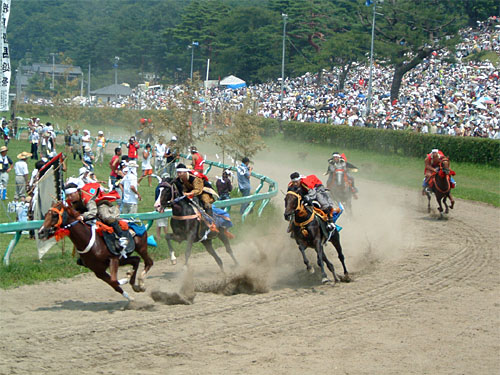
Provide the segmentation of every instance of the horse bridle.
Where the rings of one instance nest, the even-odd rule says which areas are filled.
[[[70,223],[65,225],[64,223],[67,221],[68,215],[66,211],[63,205],[59,210],[55,207],[51,207],[48,211],[53,212],[58,215],[58,219],[57,223],[53,226],[53,228],[58,229],[68,229],[70,228],[79,222],[79,220],[76,220]]]

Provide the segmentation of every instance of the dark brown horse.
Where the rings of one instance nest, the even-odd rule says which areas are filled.
[[[77,219],[80,214],[76,211],[61,202],[53,203],[51,208],[45,216],[44,222],[39,231],[39,238],[46,239],[53,237],[58,230],[63,231],[67,230],[69,237],[73,243],[84,265],[94,272],[96,276],[106,282],[119,293],[129,300],[134,300],[119,286],[129,282],[135,292],[145,292],[144,281],[146,274],[153,265],[153,261],[149,256],[147,250],[147,231],[142,236],[134,236],[135,246],[135,251],[137,251],[144,261],[145,265],[144,269],[139,278],[138,285],[134,285],[140,261],[139,256],[130,256],[120,259],[116,256],[110,253],[102,237],[96,234],[95,226],[91,226]],[[117,280],[117,276],[118,266],[128,264],[133,266],[133,271],[129,279]],[[111,275],[106,271],[109,266]]]
[[[223,262],[217,254],[213,247],[212,242],[213,238],[219,238],[223,243],[227,252],[231,257],[236,265],[238,264],[233,252],[228,238],[223,228],[219,228],[219,232],[211,231],[199,215],[194,209],[188,198],[181,194],[182,188],[174,180],[169,178],[166,182],[163,182],[163,187],[159,196],[159,203],[163,211],[167,206],[172,208],[171,226],[173,233],[168,233],[166,236],[167,243],[171,252],[173,251],[171,240],[178,242],[186,241],[185,262],[185,266],[187,266],[193,244],[196,242],[201,242],[209,254],[213,257],[220,268],[223,272]]]
[[[451,195],[450,168],[450,163],[448,158],[443,158],[440,162],[439,167],[439,171],[433,175],[431,177],[429,181],[429,188],[425,190],[428,198],[428,212],[430,213],[431,209],[430,205],[431,197],[431,192],[433,192],[439,205],[438,209],[440,213],[440,217],[443,218],[443,212],[442,203],[444,204],[446,215],[449,211],[449,209],[453,209],[455,201]],[[449,208],[448,206],[446,200],[449,199],[451,203]]]
[[[324,262],[333,275],[335,282],[339,281],[334,269],[333,265],[328,259],[324,251],[323,247],[326,242],[331,242],[337,251],[339,259],[343,267],[344,275],[341,279],[343,281],[350,281],[349,275],[345,265],[344,257],[340,241],[340,236],[337,230],[327,238],[321,228],[320,219],[316,213],[309,207],[304,206],[300,192],[296,189],[291,189],[286,193],[285,200],[285,209],[284,216],[287,221],[293,220],[291,228],[292,232],[303,258],[305,264],[309,272],[313,273],[314,269],[309,262],[305,252],[308,247],[314,248],[317,254],[317,262],[322,274],[322,283],[326,283],[330,282],[324,270]]]

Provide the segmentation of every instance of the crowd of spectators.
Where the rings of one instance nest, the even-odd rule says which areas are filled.
[[[284,93],[281,99],[281,81],[277,80],[234,90],[220,86],[198,91],[198,100],[201,110],[205,113],[242,108],[245,100],[250,97],[253,101],[252,111],[260,116],[288,121],[314,122],[338,125],[361,126],[457,136],[472,136],[499,139],[500,95],[499,67],[487,60],[478,62],[476,58],[481,52],[489,51],[500,57],[500,19],[491,16],[486,22],[478,22],[477,27],[461,30],[462,40],[453,52],[446,50],[436,51],[404,76],[399,93],[399,99],[391,102],[390,91],[394,71],[393,67],[375,63],[373,68],[371,109],[367,110],[369,83],[369,67],[365,64],[353,64],[348,72],[343,89],[339,89],[340,68],[323,71],[321,75],[308,73],[296,78],[287,78],[284,83]],[[184,90],[183,86],[178,85],[156,90],[133,90],[132,96],[119,98],[114,106],[138,109],[166,109],[173,104],[182,105],[178,98]],[[206,122],[210,121],[211,116],[203,116]]]

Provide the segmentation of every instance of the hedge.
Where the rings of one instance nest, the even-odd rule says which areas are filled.
[[[44,116],[66,118],[69,123],[81,121],[92,124],[113,124],[118,123],[126,125],[133,125],[137,124],[140,118],[155,118],[155,114],[159,111],[149,110],[133,110],[122,108],[114,108],[106,107],[98,108],[74,106],[43,106],[28,104],[19,104],[16,109],[17,113],[22,113],[28,116],[37,117]]]
[[[282,122],[280,127],[279,121],[274,119],[266,119],[261,122],[265,135],[272,135],[282,131],[285,137],[320,144],[331,144],[342,147],[416,157],[423,157],[436,147],[441,150],[454,161],[467,162],[500,166],[500,141],[485,138],[467,137],[459,137],[423,134],[407,131],[401,131],[332,125],[328,124],[293,122]]]

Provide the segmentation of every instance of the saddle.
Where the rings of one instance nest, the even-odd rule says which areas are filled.
[[[141,225],[137,225],[134,221],[119,220],[119,226],[123,232],[127,233],[128,245],[122,250],[119,241],[119,237],[111,226],[99,221],[96,222],[96,233],[102,237],[105,242],[108,249],[113,255],[126,257],[135,250],[135,243],[133,238],[137,236],[141,237],[146,231],[145,227]]]

